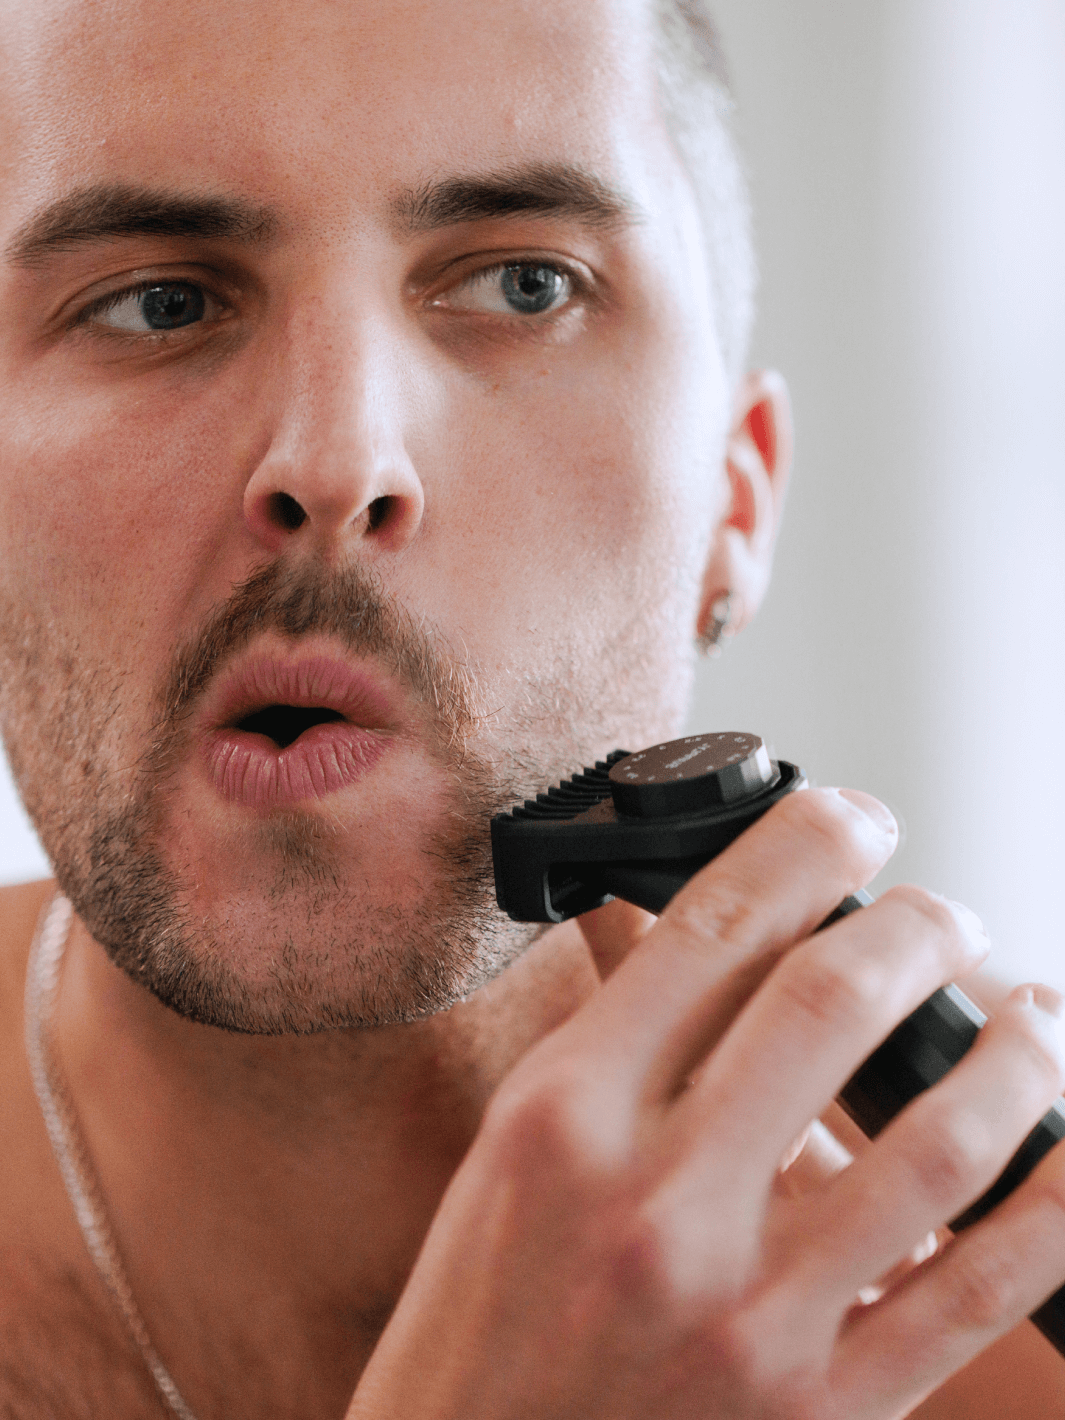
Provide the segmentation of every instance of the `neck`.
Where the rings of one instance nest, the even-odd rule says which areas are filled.
[[[118,970],[75,918],[51,1031],[138,1304],[155,1343],[195,1411],[197,1394],[216,1393],[233,1355],[254,1355],[273,1405],[285,1394],[303,1414],[340,1412],[409,1272],[444,1190],[477,1131],[485,1105],[501,1079],[528,1048],[571,1013],[591,989],[595,978],[580,934],[573,923],[547,933],[508,972],[450,1011],[413,1025],[301,1037],[241,1037],[178,1018]],[[232,1378],[250,1414],[246,1373]]]

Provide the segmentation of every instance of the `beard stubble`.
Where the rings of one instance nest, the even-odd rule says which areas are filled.
[[[474,677],[431,629],[419,624],[359,566],[330,572],[315,563],[293,568],[273,562],[242,583],[174,656],[160,693],[148,744],[126,770],[112,769],[100,747],[109,733],[122,744],[122,682],[112,671],[85,665],[76,645],[57,655],[27,613],[8,624],[1,720],[15,779],[64,891],[85,925],[118,966],[173,1010],[190,1019],[232,1031],[277,1034],[396,1024],[443,1011],[503,970],[531,941],[537,930],[507,922],[495,907],[488,825],[491,816],[574,764],[568,736],[553,741],[552,763],[511,752],[505,764],[489,764],[469,747],[476,721]],[[424,883],[400,901],[381,901],[368,887],[357,888],[339,836],[320,815],[290,811],[260,821],[255,831],[266,874],[256,918],[267,971],[251,985],[228,947],[242,929],[240,902],[206,917],[195,912],[187,873],[168,858],[168,791],[190,748],[190,721],[199,696],[228,659],[266,631],[294,641],[314,633],[335,636],[352,655],[374,659],[406,689],[419,718],[423,741],[448,788],[442,810],[418,836],[417,851],[427,870]]]

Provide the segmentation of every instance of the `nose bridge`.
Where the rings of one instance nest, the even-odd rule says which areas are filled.
[[[366,475],[403,446],[402,391],[394,340],[387,340],[380,316],[347,312],[325,315],[318,310],[294,315],[287,333],[287,375],[282,414],[281,442],[327,480],[331,471],[349,481],[358,468]]]
[[[274,377],[263,389],[267,399],[276,402],[269,445],[245,492],[245,514],[256,536],[276,551],[296,533],[301,540],[327,544],[372,533],[380,544],[395,547],[409,539],[420,520],[425,497],[405,444],[409,383],[395,331],[382,313],[315,298],[302,303],[287,320]]]

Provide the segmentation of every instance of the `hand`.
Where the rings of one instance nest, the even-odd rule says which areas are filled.
[[[949,1077],[913,1102],[855,1162],[808,1188],[780,1187],[780,1161],[889,1029],[943,983],[974,968],[987,950],[983,930],[968,910],[912,888],[890,890],[875,905],[811,935],[837,902],[869,880],[894,847],[894,827],[882,806],[862,795],[812,790],[785,799],[688,884],[653,927],[626,907],[588,922],[588,937],[605,984],[571,1019],[528,1054],[502,1085],[438,1212],[402,1299],[362,1379],[349,1415],[397,1420],[725,1420],[886,1420],[904,1415],[927,1393],[1032,1310],[1065,1280],[1065,1157],[1056,1149],[999,1209],[917,1268],[905,1263],[928,1236],[983,1192],[1065,1084],[1057,995],[1043,988],[1018,988]],[[886,1292],[872,1305],[859,1305],[859,1294],[887,1278]]]

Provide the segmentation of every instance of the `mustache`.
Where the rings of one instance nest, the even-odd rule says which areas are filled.
[[[463,741],[477,718],[474,711],[475,679],[466,656],[456,657],[440,632],[424,619],[418,620],[383,588],[374,571],[356,564],[331,570],[316,562],[292,566],[276,561],[253,572],[207,619],[198,632],[178,649],[164,687],[158,733],[168,739],[187,716],[196,699],[226,661],[261,634],[271,631],[295,640],[316,633],[334,636],[353,655],[375,659],[403,684],[415,701],[427,710],[451,745]]]

